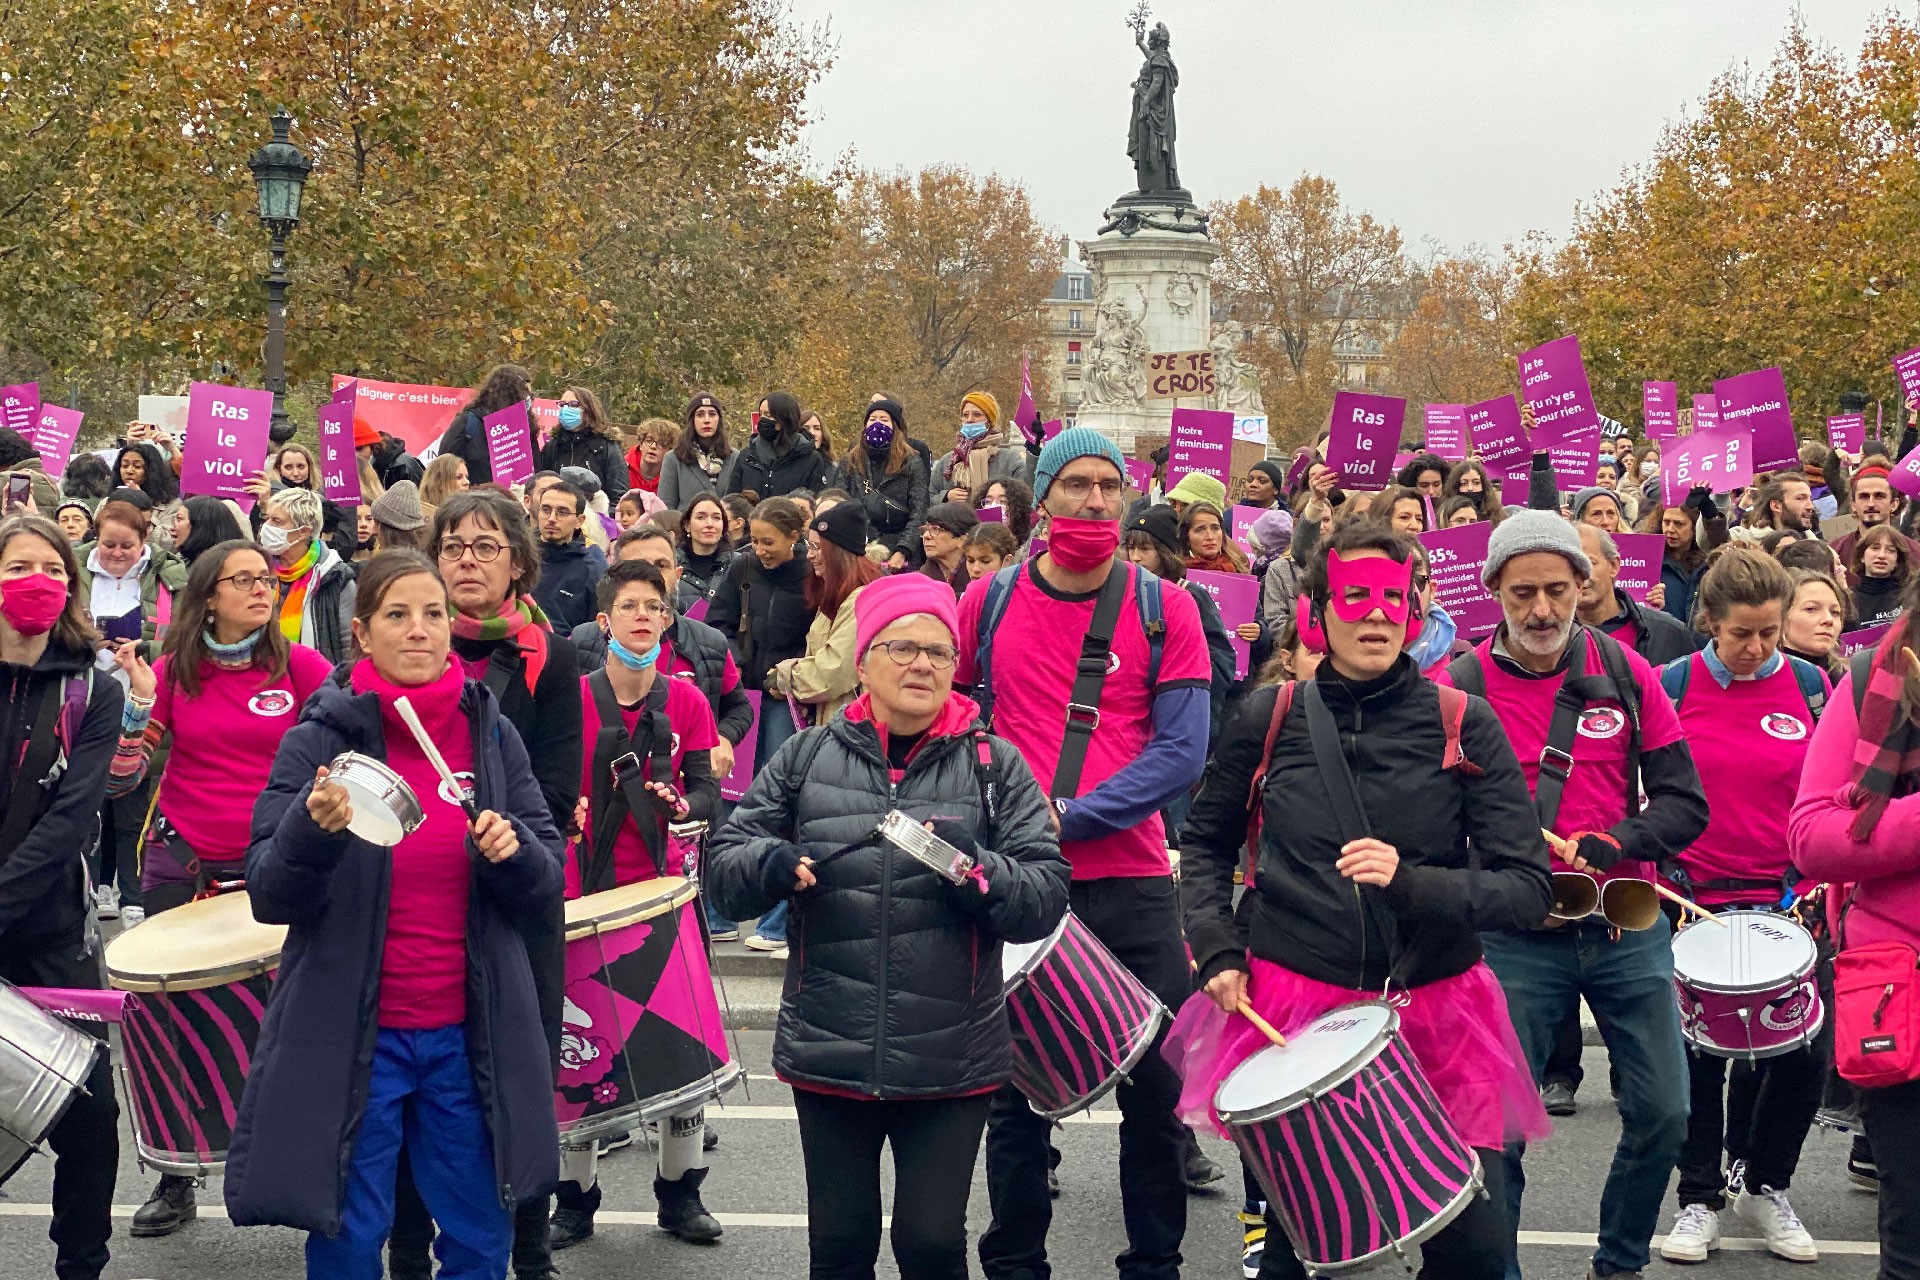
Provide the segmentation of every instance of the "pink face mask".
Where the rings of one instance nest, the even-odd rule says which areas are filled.
[[[1378,608],[1391,623],[1406,625],[1412,610],[1411,574],[1413,562],[1397,562],[1385,555],[1369,556],[1348,560],[1333,551],[1327,561],[1330,607],[1336,616],[1348,623],[1358,623]]]
[[[50,630],[65,609],[68,596],[68,585],[41,572],[0,582],[0,614],[17,633],[24,636],[37,636]]]

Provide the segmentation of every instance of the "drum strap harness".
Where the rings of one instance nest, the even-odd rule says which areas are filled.
[[[1311,744],[1344,844],[1373,835],[1348,761],[1339,741],[1339,730],[1316,682],[1308,682],[1304,701]],[[1390,909],[1378,915],[1388,948],[1388,990],[1398,981],[1403,991],[1408,987],[1396,972],[1400,953],[1397,924]],[[1363,916],[1375,906],[1379,893],[1368,893],[1370,887],[1355,883],[1356,898]],[[1364,939],[1361,951],[1364,965]]]
[[[588,894],[612,888],[613,849],[621,824],[631,815],[659,875],[666,875],[665,841],[657,821],[648,820],[661,813],[655,797],[645,787],[648,771],[642,760],[650,761],[651,778],[671,783],[672,730],[665,711],[668,676],[658,675],[643,703],[639,719],[631,736],[624,732],[624,714],[604,669],[594,672],[587,681],[601,723],[594,747],[591,803],[593,840],[590,856],[581,866],[582,893]]]

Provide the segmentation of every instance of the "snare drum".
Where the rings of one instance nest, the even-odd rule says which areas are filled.
[[[704,819],[684,822],[670,823],[668,829],[667,860],[667,875],[687,878],[697,885],[699,881],[701,857],[709,825]]]
[[[329,764],[329,780],[343,787],[350,795],[350,817],[348,828],[353,834],[376,845],[392,847],[419,828],[424,820],[424,814],[417,797],[406,780],[380,760],[354,752],[344,752]]]
[[[61,1119],[76,1092],[82,1088],[104,1043],[41,1009],[9,984],[0,981],[0,1183],[7,1181]]]
[[[1265,1046],[1234,1069],[1215,1092],[1215,1111],[1256,1177],[1303,1266],[1310,1274],[1327,1275],[1363,1269],[1430,1239],[1463,1211],[1482,1187],[1478,1155],[1458,1136],[1398,1032],[1398,1014],[1391,1005],[1373,1000],[1329,1011],[1290,1038],[1285,1046]]]
[[[1724,911],[1711,920],[1695,920],[1677,932],[1673,940],[1674,980],[1684,1038],[1697,1050],[1715,1056],[1753,1060],[1783,1054],[1813,1042],[1824,1022],[1824,1006],[1814,974],[1818,951],[1810,933],[1791,918],[1769,911]]]
[[[649,1120],[694,1109],[737,1083],[741,1073],[728,1048],[708,961],[696,887],[681,877],[666,877],[627,885],[566,903],[566,979],[560,1063],[554,1100],[563,1144],[576,1146]]]
[[[122,1013],[123,1081],[129,1101],[137,1153],[143,1164],[165,1173],[196,1177],[223,1169],[271,984],[287,934],[286,926],[261,924],[253,918],[249,896],[239,891],[181,905],[117,936],[104,954],[109,985],[128,994]]]
[[[1087,1108],[1120,1084],[1152,1045],[1167,1015],[1163,1004],[1069,911],[1051,936],[1041,942],[1003,945],[1005,992],[1013,1050],[1013,1081],[1037,1113],[1054,1120]]]

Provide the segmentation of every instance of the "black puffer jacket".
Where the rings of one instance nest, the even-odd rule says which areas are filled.
[[[1203,982],[1226,968],[1245,968],[1248,951],[1318,981],[1378,991],[1388,978],[1390,953],[1397,982],[1413,987],[1464,972],[1481,958],[1480,930],[1533,928],[1546,918],[1551,902],[1547,852],[1520,766],[1499,721],[1485,700],[1470,697],[1460,741],[1470,769],[1443,771],[1444,734],[1437,689],[1404,655],[1386,675],[1365,684],[1348,683],[1324,662],[1315,681],[1335,721],[1373,836],[1397,848],[1401,862],[1385,890],[1356,885],[1334,868],[1345,840],[1330,807],[1328,781],[1317,766],[1307,727],[1306,686],[1300,686],[1274,745],[1265,791],[1255,883],[1234,911],[1232,875],[1242,856],[1247,828],[1246,802],[1278,694],[1274,686],[1252,692],[1220,743],[1182,833],[1182,902],[1187,934]]]
[[[718,909],[736,919],[754,918],[790,897],[788,964],[772,1059],[777,1073],[790,1083],[883,1098],[942,1097],[981,1091],[1010,1079],[1011,1051],[1002,990],[1001,942],[1045,938],[1065,912],[1069,872],[1048,819],[1046,799],[1020,755],[1003,739],[990,738],[997,813],[995,832],[987,833],[972,727],[978,708],[956,694],[895,783],[863,697],[831,722],[787,741],[763,769],[709,849],[705,884]],[[833,851],[870,837],[882,816],[895,807],[918,820],[953,817],[975,835],[990,891],[954,884],[879,840],[824,862]],[[820,864],[816,886],[794,894],[795,869],[804,854]]]
[[[803,433],[794,438],[784,449],[777,451],[758,435],[744,448],[735,453],[723,478],[722,496],[751,491],[761,499],[783,496],[801,487],[816,492],[828,484],[832,467],[816,448],[810,438]]]
[[[578,466],[595,473],[610,503],[616,504],[629,487],[629,473],[621,445],[616,441],[583,429],[574,431],[557,429],[535,455],[536,470],[558,471],[567,466]]]
[[[738,554],[711,593],[706,623],[726,637],[748,689],[763,690],[766,671],[780,661],[805,655],[814,612],[805,602],[805,586],[811,570],[803,556],[797,555],[774,569],[766,570],[754,553]]]
[[[1628,627],[1633,627],[1631,647],[1655,669],[1679,658],[1689,656],[1696,651],[1705,637],[1665,613],[1635,601],[1619,588],[1615,588],[1615,598],[1619,613],[1598,628],[1618,640],[1627,639],[1624,633]]]
[[[864,474],[850,464],[843,468],[844,485],[866,508],[872,540],[881,543],[891,552],[904,552],[911,564],[917,565],[925,557],[918,535],[929,505],[929,474],[927,465],[915,454],[910,452],[899,472],[889,475],[872,465]]]

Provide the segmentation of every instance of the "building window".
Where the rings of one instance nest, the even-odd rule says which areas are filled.
[[[1082,311],[1079,309],[1072,309],[1069,311],[1068,324],[1069,328],[1075,330],[1082,328]]]
[[[1074,301],[1083,301],[1088,299],[1088,278],[1080,275],[1068,276],[1068,299]]]
[[[1069,342],[1066,363],[1071,366],[1076,366],[1082,363],[1081,343],[1077,342]]]

